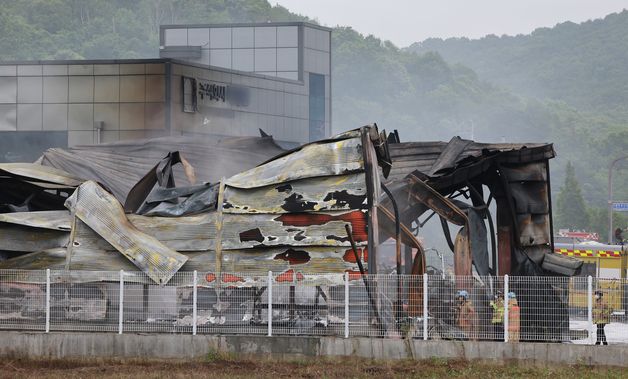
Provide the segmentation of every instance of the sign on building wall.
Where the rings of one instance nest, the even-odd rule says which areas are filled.
[[[193,113],[198,110],[199,105],[214,107],[222,104],[231,106],[242,107],[248,106],[250,101],[249,89],[243,86],[223,84],[206,80],[187,77],[182,77],[182,97],[183,111]]]

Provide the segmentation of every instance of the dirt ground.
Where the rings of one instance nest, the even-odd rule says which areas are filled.
[[[353,358],[343,359],[303,359],[284,361],[261,359],[239,359],[234,356],[210,355],[204,359],[192,361],[153,360],[67,359],[60,360],[26,359],[4,359],[0,365],[0,378],[96,378],[100,377],[117,378],[188,378],[192,377],[233,378],[364,378],[368,377],[403,378],[440,378],[444,377],[463,378],[502,378],[506,377],[519,378],[613,378],[628,377],[628,370],[616,368],[594,368],[583,366],[571,366],[540,368],[512,364],[506,365],[483,364],[460,361],[435,359],[424,361],[377,361]]]

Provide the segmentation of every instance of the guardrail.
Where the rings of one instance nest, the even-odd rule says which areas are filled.
[[[145,274],[138,272],[55,271],[0,270],[0,330],[59,331],[84,331],[126,333],[136,332],[214,334],[300,335],[364,336],[391,338],[483,340],[515,342],[535,341],[592,344],[601,339],[603,329],[610,343],[628,343],[628,323],[625,309],[628,302],[628,281],[585,277],[458,277],[439,275],[361,275],[356,273],[332,274],[305,274],[291,270],[286,272],[242,273],[177,272],[166,285],[157,285]],[[602,295],[600,301],[594,297],[597,291]]]

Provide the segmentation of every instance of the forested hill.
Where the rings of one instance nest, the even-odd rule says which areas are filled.
[[[507,38],[488,37],[479,41],[457,40],[430,40],[412,48],[424,53],[416,54],[374,37],[362,35],[350,28],[336,27],[332,35],[333,89],[333,129],[338,132],[375,122],[387,130],[399,129],[402,140],[447,140],[456,135],[481,141],[554,142],[559,158],[552,161],[554,193],[563,181],[567,161],[571,161],[591,215],[590,224],[595,232],[605,229],[606,169],[610,158],[628,152],[628,128],[619,115],[628,114],[628,76],[622,76],[628,69],[628,32],[626,25],[628,13],[581,25],[563,24],[554,29],[537,30],[533,35]],[[149,58],[158,56],[158,32],[160,24],[289,21],[313,21],[262,0],[0,0],[0,60]],[[618,197],[628,198],[628,179],[617,176],[615,190]]]
[[[100,59],[123,58],[152,58],[158,56],[159,38],[159,26],[163,24],[289,21],[306,20],[306,18],[291,13],[281,6],[272,6],[265,0],[61,0],[0,0],[0,60],[50,59]]]
[[[628,19],[628,10],[619,13],[610,14],[604,18],[577,24],[569,22],[559,24],[552,28],[540,28],[528,35],[498,37],[494,35],[475,40],[463,38],[439,39],[429,39],[412,45],[406,50],[421,53],[435,51],[442,55],[446,61],[463,64],[475,70],[482,79],[510,89],[519,94],[543,99],[547,98],[561,100],[580,109],[604,112],[623,121],[628,120]]]

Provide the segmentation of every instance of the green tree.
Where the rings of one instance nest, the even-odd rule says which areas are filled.
[[[569,160],[566,167],[566,173],[564,183],[559,192],[556,205],[555,218],[555,223],[558,228],[567,228],[575,230],[585,230],[589,225],[588,215],[587,211],[580,187],[576,178],[575,169]]]

